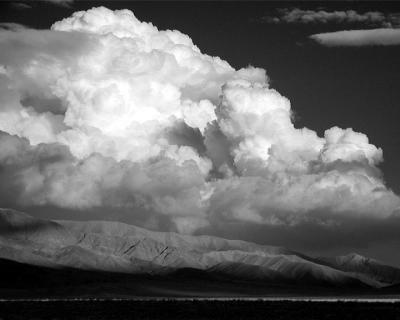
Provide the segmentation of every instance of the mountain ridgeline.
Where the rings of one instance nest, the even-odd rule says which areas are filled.
[[[354,254],[329,258],[314,258],[281,247],[267,246],[236,240],[229,240],[208,236],[192,236],[166,232],[155,232],[119,222],[91,221],[86,222],[66,221],[52,221],[37,219],[24,213],[9,209],[0,209],[0,260],[8,266],[14,263],[13,278],[18,268],[22,268],[19,276],[29,268],[43,272],[62,272],[68,270],[84,273],[86,278],[91,274],[123,275],[149,279],[189,279],[194,280],[211,279],[212,283],[225,282],[234,287],[234,282],[270,286],[288,286],[302,288],[308,286],[331,287],[344,290],[348,288],[379,289],[400,283],[400,269],[384,265],[377,261]]]

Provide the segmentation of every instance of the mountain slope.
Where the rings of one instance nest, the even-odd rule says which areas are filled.
[[[217,274],[225,277],[270,283],[301,284],[347,287],[381,286],[377,278],[369,278],[367,272],[361,276],[352,270],[340,269],[337,263],[317,260],[281,247],[265,246],[243,241],[225,239],[207,236],[192,236],[163,232],[156,232],[117,222],[92,221],[88,222],[62,221],[51,221],[35,219],[23,213],[6,209],[0,209],[0,258],[40,266],[58,269],[66,267],[91,271],[121,273],[136,275],[149,275],[166,276],[185,269],[197,270],[210,274]]]
[[[378,281],[384,284],[393,284],[400,283],[400,270],[394,267],[388,266],[374,259],[368,258],[355,253],[353,253],[346,255],[342,256],[330,257],[319,258],[320,261],[336,269],[365,276],[376,281]]]

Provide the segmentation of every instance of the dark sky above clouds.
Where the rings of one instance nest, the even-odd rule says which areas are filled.
[[[327,255],[354,251],[400,265],[399,245],[400,143],[400,43],[398,31],[400,4],[393,2],[219,2],[51,1],[1,2],[0,65],[4,66],[0,83],[1,125],[1,166],[0,205],[15,207],[44,218],[121,220],[154,229],[210,234],[284,246],[318,255]],[[100,6],[113,10],[130,9],[139,21],[150,22],[160,30],[175,29],[188,36],[203,54],[222,59],[229,64],[198,54],[188,39],[175,32],[149,37],[154,31],[148,26],[134,36],[145,39],[142,44],[121,41],[137,24],[106,11],[61,22],[49,32],[51,25],[77,12]],[[139,108],[133,113],[126,111],[131,102]],[[105,37],[111,31],[117,38]],[[135,126],[125,121],[135,119]]]

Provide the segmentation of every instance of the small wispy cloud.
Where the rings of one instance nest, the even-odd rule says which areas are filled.
[[[28,9],[32,8],[32,3],[46,2],[49,3],[60,6],[67,7],[71,7],[74,1],[75,0],[26,0],[24,1],[16,1],[11,3],[11,6],[17,9]]]
[[[379,29],[359,30],[349,30],[325,33],[315,34],[310,36],[311,39],[318,43],[322,45],[331,47],[338,46],[350,46],[354,47],[359,46],[389,46],[400,45],[400,29],[384,28]]]
[[[74,1],[75,0],[43,0],[43,1],[55,4],[55,5],[66,6],[68,7],[72,5]]]
[[[400,26],[400,14],[387,14],[377,11],[371,11],[360,13],[354,10],[336,11],[314,10],[304,10],[297,8],[284,8],[282,9],[278,9],[275,15],[268,15],[261,18],[261,22],[279,24],[279,23],[288,24],[326,24],[330,23],[343,24],[364,24],[370,26],[389,27]]]
[[[3,22],[1,23],[0,24],[0,31],[4,30],[15,31],[19,31],[27,28],[25,26],[21,24],[10,22]]]
[[[30,9],[32,8],[32,6],[26,3],[22,2],[12,2],[11,5],[13,8],[21,10]]]
[[[356,26],[360,26],[360,29],[346,30],[313,34],[309,38],[318,43],[324,46],[388,46],[400,45],[400,13],[393,12],[391,13],[386,13],[378,11],[359,12],[354,10],[328,11],[322,9],[316,10],[305,10],[297,8],[282,8],[276,10],[275,14],[270,14],[261,18],[263,23],[277,24],[330,25],[334,24],[339,25]]]

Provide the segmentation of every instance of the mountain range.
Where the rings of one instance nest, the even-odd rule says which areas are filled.
[[[387,288],[395,288],[400,281],[400,270],[375,260],[353,253],[348,255],[332,257],[313,257],[281,247],[263,245],[237,240],[230,240],[209,236],[192,236],[169,232],[157,232],[118,222],[100,221],[54,221],[38,219],[21,212],[10,209],[0,209],[0,265],[2,269],[0,295],[32,295],[36,292],[57,292],[58,287],[63,292],[77,294],[84,292],[97,295],[105,292],[139,296],[190,295],[227,294],[260,295],[267,294],[272,295],[276,292],[316,292],[320,289],[329,292],[386,292]]]

